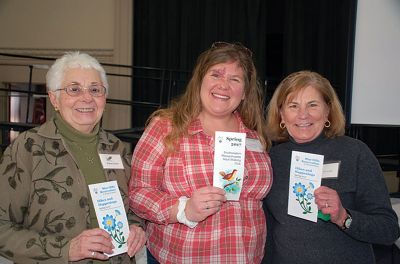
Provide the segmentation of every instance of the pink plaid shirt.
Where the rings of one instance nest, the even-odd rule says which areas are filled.
[[[244,180],[239,202],[228,201],[222,205],[221,210],[205,219],[192,229],[180,223],[169,223],[169,213],[171,208],[181,196],[191,197],[193,191],[199,188],[213,185],[213,168],[214,146],[213,138],[204,133],[200,121],[196,120],[191,123],[188,130],[188,135],[179,140],[179,148],[174,153],[167,157],[163,154],[164,150],[163,139],[171,129],[171,123],[167,120],[158,120],[152,121],[143,134],[134,151],[132,163],[132,172],[129,189],[130,207],[137,215],[147,220],[148,250],[162,263],[260,263],[264,254],[264,247],[266,236],[266,224],[261,200],[267,195],[272,183],[272,170],[269,157],[267,152],[250,151],[246,147]],[[257,139],[256,133],[246,128],[242,122],[238,114],[236,114],[240,124],[239,132],[247,133],[247,138]]]

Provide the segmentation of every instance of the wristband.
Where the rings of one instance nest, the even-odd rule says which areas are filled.
[[[179,202],[178,209],[177,218],[178,222],[183,224],[189,227],[189,228],[193,228],[199,223],[197,222],[191,221],[186,218],[185,209],[188,198],[184,196],[183,196],[179,198]]]

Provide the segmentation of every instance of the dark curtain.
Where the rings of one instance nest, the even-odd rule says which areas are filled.
[[[216,41],[222,41],[241,42],[252,50],[260,68],[265,64],[266,20],[265,11],[267,1],[259,0],[218,0],[134,0],[134,61],[136,65],[191,71],[198,55]]]
[[[187,79],[198,55],[216,41],[241,42],[252,50],[260,80],[266,91],[266,102],[270,98],[277,84],[288,74],[294,71],[305,69],[317,71],[329,79],[337,91],[346,113],[349,108],[354,35],[356,0],[286,0],[282,1],[270,0],[153,0],[134,0],[134,65],[153,67],[167,69],[154,80],[134,79],[133,100],[156,101],[161,105],[165,105],[171,97],[182,92]],[[157,79],[164,79],[169,83],[169,91],[161,90]]]
[[[199,54],[211,46],[214,41],[240,42],[252,50],[257,69],[265,69],[266,55],[266,19],[267,1],[259,0],[167,0],[134,0],[134,34],[133,61],[136,66],[154,67],[158,69],[135,69],[134,74],[132,94],[133,100],[139,103],[132,108],[133,126],[142,126],[150,113],[158,107],[167,105],[169,100],[182,92],[193,68]],[[262,70],[260,76],[261,81],[266,78]]]
[[[316,71],[325,76],[332,84],[336,90],[347,115],[350,111],[351,81],[353,61],[353,54],[356,12],[356,0],[328,1],[313,0],[303,1],[287,0],[286,4],[284,36],[284,52],[283,61],[284,75],[300,70],[305,69]]]

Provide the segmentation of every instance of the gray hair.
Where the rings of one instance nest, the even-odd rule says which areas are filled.
[[[52,66],[51,66],[46,75],[46,83],[48,91],[55,91],[61,88],[61,84],[63,80],[65,72],[69,69],[79,68],[84,69],[93,69],[98,71],[100,75],[101,80],[103,84],[106,89],[107,96],[109,92],[109,87],[107,79],[105,70],[98,61],[98,60],[91,56],[85,53],[82,53],[78,51],[73,52],[68,52],[64,55],[56,60]]]

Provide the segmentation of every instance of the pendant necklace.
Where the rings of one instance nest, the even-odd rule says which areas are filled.
[[[83,152],[83,153],[86,157],[88,162],[93,165],[94,165],[94,157],[90,156],[84,149],[83,151],[83,148],[75,142],[72,143],[76,146],[77,146],[80,151]]]

